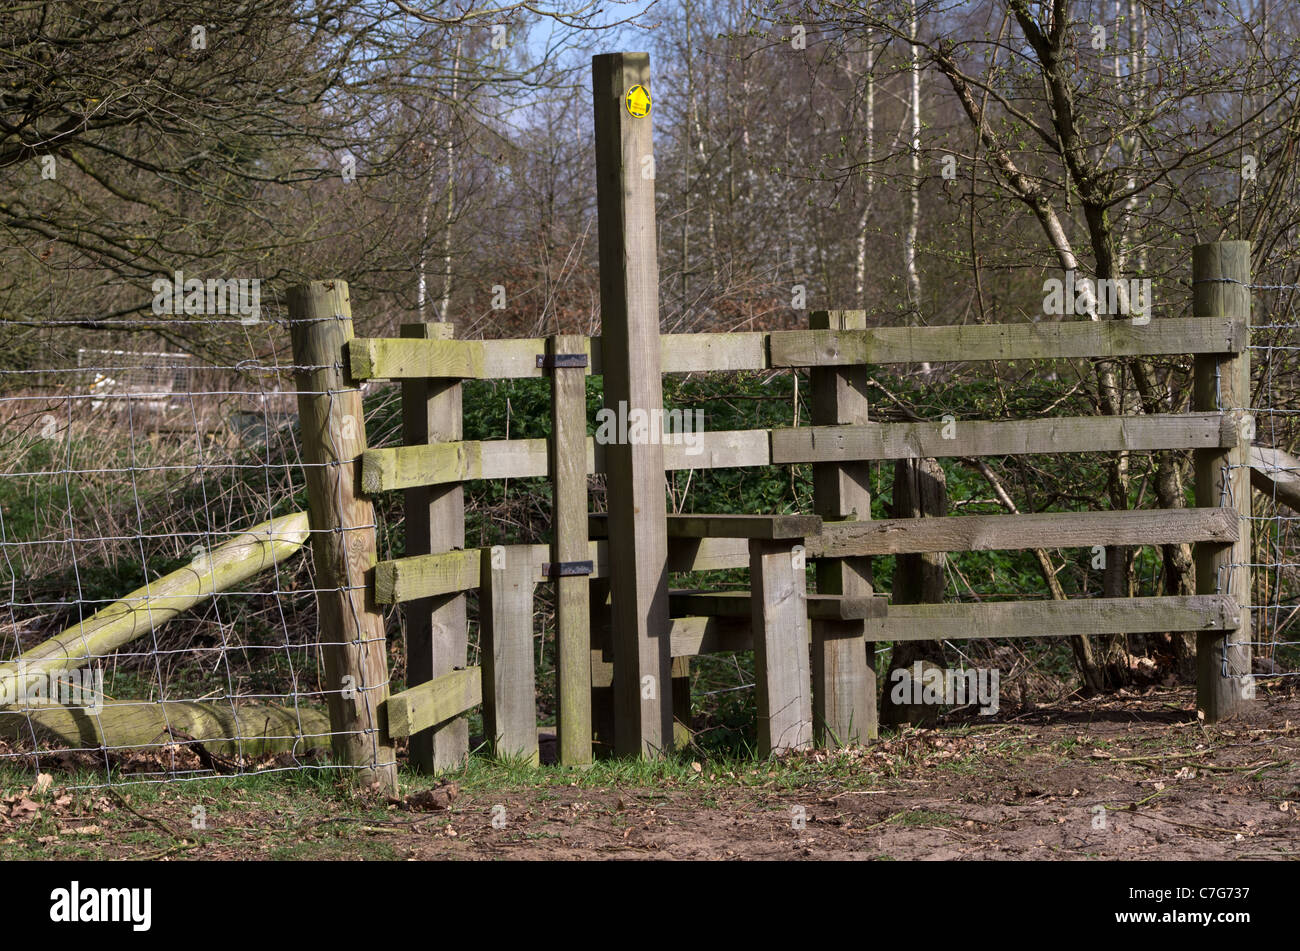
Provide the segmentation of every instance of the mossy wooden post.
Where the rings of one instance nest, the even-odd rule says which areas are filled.
[[[407,641],[407,688],[419,685],[466,666],[468,646],[465,594],[459,592],[411,601],[405,605]],[[436,554],[463,549],[465,516],[463,484],[453,483],[404,490],[404,519],[406,556]],[[460,378],[402,380],[402,417],[404,445],[415,445],[459,441],[462,437],[462,394]],[[410,737],[409,761],[416,770],[432,773],[460,767],[468,756],[468,720],[458,716],[447,722],[419,732]],[[406,324],[399,329],[403,339],[453,339],[454,325],[442,322]]]
[[[1195,359],[1194,410],[1219,411],[1236,416],[1240,439],[1235,447],[1194,451],[1197,505],[1233,507],[1239,515],[1240,528],[1237,540],[1231,544],[1199,543],[1195,549],[1197,594],[1227,594],[1235,600],[1239,609],[1236,625],[1224,633],[1201,631],[1197,636],[1198,708],[1210,723],[1241,712],[1253,695],[1250,642],[1251,638],[1251,527],[1250,446],[1254,423],[1247,413],[1251,402],[1248,339],[1239,353],[1198,355]],[[1195,246],[1193,250],[1193,316],[1239,317],[1249,324],[1251,307],[1251,242],[1226,241]]]
[[[596,55],[593,62],[604,404],[623,418],[662,409],[654,190],[649,57],[645,52]],[[613,605],[616,751],[621,755],[656,755],[672,747],[671,665],[667,589],[666,501],[663,448],[658,440],[621,440],[605,447],[608,495],[611,583]]]
[[[553,490],[552,563],[581,562],[589,559],[586,448],[586,369],[582,366],[563,367],[552,359],[552,431],[550,443],[550,465]],[[592,734],[589,594],[590,582],[586,574],[568,575],[556,572],[557,725],[559,762],[564,765],[590,764],[592,757]],[[549,338],[546,352],[554,358],[560,355],[585,355],[583,336],[563,335]]]
[[[814,717],[819,745],[848,744],[874,738],[878,735],[874,642],[864,642],[861,622],[818,621],[812,624],[813,653]],[[817,425],[864,424],[868,422],[867,367],[857,365],[811,369],[812,422]],[[814,511],[829,523],[849,517],[863,522],[871,518],[869,463],[822,463],[813,466]],[[873,595],[872,567],[869,557],[819,559],[816,564],[817,592],[862,597]],[[811,330],[862,330],[867,326],[864,311],[814,311],[810,316]]]
[[[360,457],[366,446],[361,389],[345,374],[345,345],[353,335],[347,282],[335,280],[290,287],[288,301],[294,363],[301,368],[295,372],[318,606],[318,637],[323,655],[334,755],[344,764],[362,767],[358,778],[391,789],[396,787],[395,752],[378,712],[389,691],[385,625],[374,599],[373,571],[377,558],[375,515],[371,502],[360,494]]]

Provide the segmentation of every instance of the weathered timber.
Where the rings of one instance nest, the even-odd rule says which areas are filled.
[[[1147,355],[1225,353],[1241,352],[1246,346],[1246,323],[1238,317],[1155,319],[1144,325],[1128,320],[1081,321],[926,327],[884,327],[868,329],[815,329],[807,331],[777,331],[770,334],[771,366],[814,366],[1033,359],[1077,359]]]
[[[891,605],[886,618],[866,621],[868,637],[877,640],[909,640],[1040,637],[1164,632],[1174,630],[1221,631],[1237,624],[1241,613],[1234,599],[1221,595],[1166,596],[1162,597],[1073,599],[1065,601],[1038,601]]]
[[[1285,505],[1300,514],[1300,460],[1278,449],[1252,446],[1250,450],[1251,484],[1262,496]]]
[[[552,486],[552,562],[561,563],[586,560],[589,553],[587,529],[587,472],[585,464],[586,422],[586,380],[578,368],[551,368],[552,426],[549,449]],[[592,744],[589,579],[584,576],[563,576],[556,578],[556,656],[558,757],[562,765],[584,765],[592,761]],[[547,340],[548,355],[580,354],[584,338],[560,335]]]
[[[678,591],[670,592],[670,609],[674,616],[704,616],[749,617],[751,594],[748,590],[714,592]],[[806,615],[812,619],[849,621],[883,617],[888,613],[887,598],[872,596],[858,597],[818,593],[805,595]],[[860,628],[855,632],[860,636],[862,632]],[[840,636],[853,636],[847,633]]]
[[[1193,407],[1200,411],[1221,411],[1225,425],[1241,428],[1241,440],[1218,447],[1202,447],[1193,454],[1196,502],[1200,506],[1230,505],[1238,512],[1241,528],[1234,543],[1202,542],[1193,549],[1198,594],[1222,593],[1234,597],[1242,607],[1237,624],[1225,634],[1199,633],[1197,639],[1198,708],[1211,723],[1244,711],[1255,690],[1251,666],[1251,497],[1250,439],[1253,435],[1253,422],[1244,410],[1252,404],[1249,350],[1230,355],[1198,355],[1194,360]],[[1193,247],[1193,313],[1198,317],[1232,318],[1249,327],[1251,311],[1251,243],[1246,241],[1225,241]],[[1171,626],[1168,631],[1193,630]]]
[[[470,667],[454,670],[390,696],[385,703],[390,735],[394,737],[410,736],[448,721],[480,704],[483,700],[481,667]]]
[[[753,595],[743,601],[750,608],[755,656],[754,661],[757,696],[757,737],[760,756],[811,746],[813,728],[805,570],[803,558],[793,558],[789,542],[763,539],[750,539],[751,558],[750,577]]]
[[[692,656],[735,651],[747,651],[753,649],[751,617],[693,616],[672,619],[670,627],[671,650],[674,657]]]
[[[95,614],[23,653],[20,657],[0,665],[0,696],[17,696],[12,684],[20,663],[27,674],[77,668],[106,657],[130,641],[145,634],[216,593],[227,590],[298,552],[308,537],[308,514],[294,513],[266,522],[239,534],[195,558],[191,563],[134,591]]]
[[[987,421],[914,422],[857,426],[818,426],[776,429],[771,432],[773,464],[811,462],[1025,454],[1223,448],[1235,446],[1242,440],[1235,420],[1221,413],[1199,413],[1112,417],[1082,417]]]
[[[482,550],[480,605],[481,644],[480,649],[483,667],[483,719],[486,736],[495,756],[506,758],[519,758],[536,765],[539,753],[536,724],[535,674],[533,656],[533,600],[538,568],[524,546],[511,546],[494,559],[491,547]]]
[[[625,106],[625,96],[634,85],[650,90],[649,55],[644,53],[615,53],[592,57],[604,391],[605,408],[618,412],[620,407],[651,413],[662,408],[654,181],[642,172],[653,159],[652,115],[633,116]],[[650,756],[671,750],[673,743],[670,642],[668,636],[665,471],[663,447],[657,442],[626,442],[606,446],[614,649],[616,749],[622,755]]]
[[[749,539],[754,538],[781,539],[798,539],[817,534],[822,528],[822,519],[816,516],[784,514],[772,515],[725,514],[674,514],[667,515],[667,531],[669,539],[684,538],[700,539],[707,538]],[[605,514],[596,513],[589,516],[592,536],[607,537],[608,519]]]
[[[811,625],[815,737],[819,745],[849,744],[871,739],[878,735],[874,644],[861,641],[862,625],[834,620],[814,620]],[[867,394],[869,375],[866,365],[813,368],[810,373],[812,421],[816,425],[867,424],[870,416]],[[826,525],[836,525],[841,519],[871,520],[870,465],[862,462],[830,462],[813,465],[813,510],[826,519]],[[821,557],[814,563],[818,592],[870,598],[874,589],[871,559],[864,553],[851,553],[846,557]],[[866,328],[863,311],[814,311],[810,316],[810,328],[815,332],[854,331]],[[822,537],[814,537],[805,544],[810,553],[822,545]]]
[[[1201,541],[1232,542],[1238,535],[1238,520],[1235,511],[1225,508],[1043,513],[1023,515],[956,516],[825,523],[820,538],[810,538],[807,544],[809,557],[840,557],[850,555],[894,555],[915,553],[1086,547],[1097,545],[1151,545]]]
[[[410,688],[432,681],[467,665],[468,644],[466,599],[459,590],[407,602],[405,608],[407,651],[407,683]],[[462,549],[465,541],[464,487],[458,483],[408,488],[403,495],[407,555],[411,557]],[[429,444],[462,439],[462,395],[460,379],[426,378],[402,381],[402,434],[406,445]],[[468,755],[468,723],[464,718],[419,732],[410,738],[408,758],[413,768],[430,774],[462,766]],[[403,339],[439,341],[453,339],[455,329],[451,323],[420,323],[401,326]],[[376,600],[384,604],[379,592],[376,572]]]
[[[335,757],[345,764],[359,767],[356,780],[396,788],[396,757],[378,712],[389,690],[385,624],[373,596],[373,569],[377,559],[376,519],[372,503],[359,492],[360,457],[366,446],[362,397],[358,385],[345,375],[339,364],[347,342],[353,335],[348,287],[345,281],[326,281],[291,287],[287,296],[294,361],[301,368],[295,373],[317,595],[319,639],[324,662]]]
[[[34,732],[37,743],[53,743],[64,749],[90,750],[104,748],[113,751],[199,742],[207,752],[225,756],[255,757],[289,750],[301,756],[311,749],[329,749],[331,725],[323,710],[300,704],[297,709],[248,702],[234,706],[228,701],[185,701],[121,700],[103,703],[98,712],[86,707],[42,705],[0,711],[0,736],[17,743],[31,743]]]

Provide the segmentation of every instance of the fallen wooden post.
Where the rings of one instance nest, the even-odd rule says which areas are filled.
[[[236,706],[227,701],[183,701],[125,700],[104,703],[94,712],[92,708],[51,704],[0,711],[0,737],[19,742],[52,739],[72,750],[116,750],[200,741],[207,752],[250,757],[290,750],[302,755],[312,748],[329,748],[331,731],[327,716],[319,709],[303,706],[296,709],[263,704],[243,704]]]
[[[196,557],[190,564],[142,587],[76,625],[26,651],[20,657],[0,665],[0,696],[11,696],[20,664],[27,675],[78,668],[107,655],[217,592],[226,591],[298,551],[308,538],[308,519],[306,513],[292,513],[257,526]]]
[[[1249,457],[1251,469],[1250,476],[1253,488],[1266,497],[1286,505],[1294,511],[1300,512],[1300,460],[1278,449],[1252,446]]]

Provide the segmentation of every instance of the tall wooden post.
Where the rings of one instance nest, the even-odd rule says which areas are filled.
[[[654,191],[654,164],[650,109],[649,55],[645,53],[616,53],[593,57],[604,405],[626,419],[633,413],[662,410]],[[623,755],[655,755],[672,747],[671,665],[667,590],[666,497],[662,445],[655,439],[632,444],[623,438],[606,448],[614,640],[616,751]]]
[[[862,629],[862,622],[818,621],[812,623],[814,714],[820,744],[861,742],[878,736],[874,642],[867,642],[852,629]],[[812,422],[816,425],[861,424],[868,422],[867,368],[863,366],[815,368],[811,370]],[[870,472],[868,462],[815,464],[813,468],[814,511],[827,522],[848,518],[871,519]],[[873,578],[870,558],[820,559],[816,565],[817,592],[857,597],[873,595]],[[859,330],[867,328],[864,311],[815,311],[810,316],[810,329]]]
[[[1239,515],[1239,539],[1232,544],[1198,543],[1195,548],[1197,594],[1223,593],[1231,596],[1238,604],[1237,624],[1224,633],[1200,632],[1197,637],[1198,708],[1210,723],[1241,712],[1253,695],[1251,664],[1251,495],[1249,457],[1254,421],[1247,415],[1251,397],[1249,350],[1238,353],[1195,357],[1194,399],[1196,411],[1235,413],[1239,418],[1239,444],[1230,450],[1212,449],[1194,451],[1196,505],[1234,507]],[[1249,325],[1251,309],[1251,243],[1246,241],[1227,241],[1195,246],[1193,250],[1193,316],[1242,317]]]
[[[465,595],[460,592],[409,601],[405,606],[407,645],[407,687],[417,686],[467,665],[468,639]],[[465,518],[463,484],[457,482],[404,490],[404,520],[407,557],[464,549]],[[462,438],[462,391],[460,379],[414,379],[402,381],[403,444],[410,445],[457,441]],[[468,720],[462,716],[414,734],[410,739],[409,759],[413,769],[431,773],[462,767],[468,755]],[[455,327],[450,323],[420,323],[401,325],[401,337],[411,339],[452,339]]]
[[[586,369],[582,366],[564,367],[560,357],[585,354],[585,340],[582,336],[562,335],[548,339],[548,353],[552,358],[552,428],[549,457],[553,490],[552,559],[555,564],[586,561],[589,557],[586,451]],[[588,765],[592,759],[591,673],[590,582],[585,574],[569,575],[556,571],[557,724],[559,762],[564,765]]]
[[[375,514],[371,502],[360,494],[360,457],[366,445],[361,391],[345,374],[345,345],[353,335],[347,282],[335,280],[291,287],[287,297],[294,361],[297,366],[296,379],[318,605],[318,635],[324,660],[334,755],[344,764],[361,767],[360,778],[393,790],[396,786],[395,752],[378,711],[389,692],[385,625],[374,599],[373,572],[377,557]]]

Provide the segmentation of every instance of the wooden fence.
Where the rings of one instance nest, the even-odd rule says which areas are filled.
[[[603,336],[460,341],[449,324],[404,325],[399,339],[353,339],[345,282],[308,284],[290,296],[296,365],[326,367],[301,375],[304,456],[321,465],[310,482],[312,529],[320,585],[339,588],[320,618],[327,663],[337,753],[353,763],[391,763],[391,737],[410,736],[412,764],[433,771],[460,764],[469,750],[464,713],[481,703],[488,741],[498,755],[538,758],[532,616],[536,585],[555,584],[559,758],[565,765],[590,762],[595,740],[627,755],[654,754],[674,746],[674,720],[689,722],[688,659],[715,651],[755,650],[761,751],[867,740],[876,734],[875,642],[1197,631],[1200,707],[1211,721],[1235,712],[1249,694],[1249,451],[1253,425],[1248,413],[1249,244],[1225,242],[1197,247],[1193,259],[1194,317],[1139,322],[1128,319],[945,327],[872,327],[860,311],[814,311],[808,330],[715,334],[659,334],[652,181],[641,176],[651,150],[650,119],[623,106],[632,86],[650,87],[645,54],[611,54],[594,60]],[[1194,508],[871,520],[866,466],[875,460],[1191,449],[1195,456],[1196,504]],[[956,361],[1102,360],[1145,355],[1195,355],[1194,411],[1167,415],[880,423],[869,421],[865,382],[868,365]],[[873,592],[870,558],[911,553],[1167,544],[1195,544],[1197,595],[890,606]],[[812,387],[812,425],[702,433],[699,452],[653,440],[600,444],[587,435],[585,377],[602,376],[605,406],[662,411],[661,374],[808,368]],[[665,471],[803,464],[813,464],[813,515],[667,516]],[[465,481],[547,476],[553,484],[553,543],[463,549]],[[465,441],[461,429],[461,381],[529,377],[551,378],[551,438]],[[364,380],[401,381],[404,446],[368,450],[357,385]],[[407,556],[376,563],[371,493],[404,491]],[[408,688],[389,697],[380,605],[403,604],[408,626]],[[750,567],[750,593],[670,593],[668,573]],[[482,668],[467,667],[466,591],[479,590]],[[606,475],[609,513],[589,519],[587,475]],[[804,558],[815,562],[816,594],[806,593]]]

